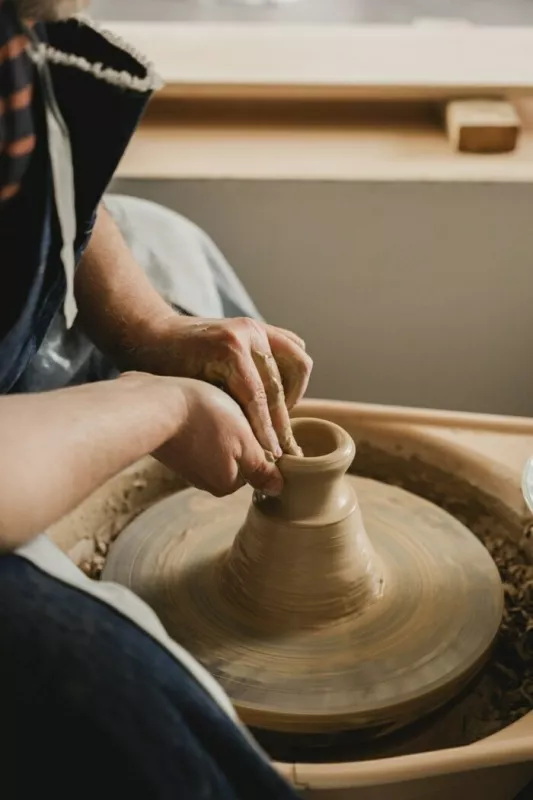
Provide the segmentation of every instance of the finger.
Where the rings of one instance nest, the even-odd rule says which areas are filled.
[[[293,332],[286,329],[275,326],[269,325],[265,325],[266,332],[269,337],[272,335],[280,334],[292,341],[297,345],[303,350],[306,351],[306,345],[303,339]]]
[[[256,437],[263,449],[272,452],[276,458],[281,457],[282,452],[270,414],[266,390],[251,353],[246,351],[239,353],[235,352],[230,362],[224,363],[224,382],[228,391],[240,405],[246,415]]]
[[[269,341],[271,350],[278,365],[284,388],[286,405],[290,409],[302,399],[307,389],[313,365],[312,360],[305,351],[291,339],[278,329],[273,328],[269,335]]]
[[[256,490],[270,496],[277,496],[281,493],[283,486],[283,480],[280,472],[275,463],[267,458],[266,454],[257,449],[254,442],[254,446],[250,447],[245,446],[238,461],[239,474],[244,478],[244,480]]]
[[[295,455],[303,455],[295,440],[286,403],[283,385],[278,366],[270,350],[266,351],[253,349],[252,356],[265,389],[270,416],[281,447],[284,453]],[[265,342],[265,349],[269,342]]]
[[[155,451],[152,455],[177,474],[185,484],[207,492],[217,497],[227,496],[243,486],[245,482],[243,477],[239,472],[237,461],[228,446],[224,443],[213,441],[212,459],[206,458],[199,462],[197,458],[188,458],[184,464],[182,448],[177,447],[175,440],[171,440]],[[243,415],[242,423],[249,432],[249,437],[256,442]],[[263,452],[257,443],[259,457]],[[190,462],[194,461],[196,467]]]
[[[243,487],[248,484],[246,480],[241,474],[239,469],[237,480],[236,481],[236,486],[238,490]]]
[[[233,493],[244,486],[246,482],[240,473],[238,467],[237,462],[232,460],[231,470],[217,475],[212,473],[208,470],[201,473],[195,472],[188,475],[188,481],[191,485],[200,490],[205,491],[216,497],[223,497]]]

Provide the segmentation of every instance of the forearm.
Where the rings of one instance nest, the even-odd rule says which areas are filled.
[[[122,369],[147,369],[142,354],[159,335],[161,329],[167,320],[178,316],[152,286],[131,252],[114,221],[105,208],[101,206],[90,242],[77,270],[75,288],[81,325],[94,343]]]
[[[117,380],[41,394],[0,397],[0,551],[13,549],[46,528],[72,509],[95,489],[119,471],[162,445],[177,429],[183,404],[178,381],[167,381],[145,375],[131,375]]]

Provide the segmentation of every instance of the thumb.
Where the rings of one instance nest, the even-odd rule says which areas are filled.
[[[264,451],[254,438],[253,443],[248,447],[243,448],[241,456],[238,460],[239,473],[244,480],[255,489],[269,496],[277,496],[281,493],[283,486],[283,479],[273,457],[270,453]]]

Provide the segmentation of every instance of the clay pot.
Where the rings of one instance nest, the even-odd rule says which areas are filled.
[[[365,530],[353,484],[345,475],[355,456],[355,443],[340,427],[318,420],[297,420],[294,425],[294,433],[305,457],[285,456],[279,466],[284,478],[284,491],[278,499],[255,494],[243,525],[236,537],[220,574],[225,596],[255,617],[261,628],[313,629],[361,612],[379,597],[383,586],[383,567],[376,555]]]

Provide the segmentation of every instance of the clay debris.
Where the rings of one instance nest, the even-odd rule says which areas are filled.
[[[499,722],[499,729],[517,720],[533,709],[533,566],[524,547],[514,543],[501,535],[494,535],[488,530],[480,536],[498,566],[505,590],[505,607],[503,619],[493,658],[488,666],[488,676],[491,680],[492,688],[489,717]],[[527,541],[533,530],[530,526],[524,534]]]

